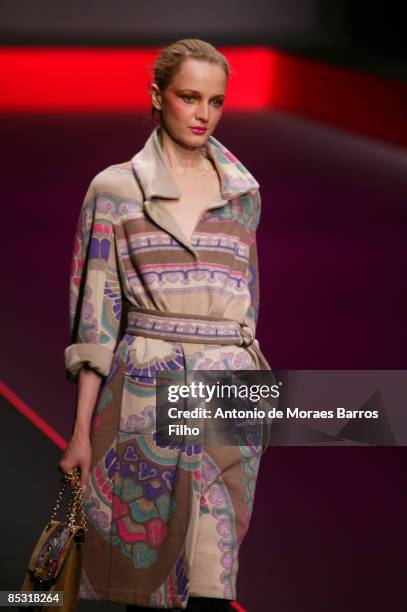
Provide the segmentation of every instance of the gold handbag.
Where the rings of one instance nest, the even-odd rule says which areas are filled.
[[[63,591],[63,606],[41,606],[41,601],[35,601],[34,595],[28,594],[26,604],[32,601],[33,605],[24,607],[47,611],[71,612],[75,610],[78,598],[82,558],[82,549],[85,539],[85,534],[87,530],[78,468],[74,468],[67,474],[62,474],[60,490],[49,522],[42,532],[33,551],[24,580],[21,591],[48,591],[47,595],[37,593],[37,598],[46,596],[54,597],[50,600],[57,604],[55,591]],[[65,521],[56,520],[56,516],[62,500],[66,486],[69,481],[71,482],[71,496],[66,510]],[[80,517],[80,524],[74,524],[78,513]]]

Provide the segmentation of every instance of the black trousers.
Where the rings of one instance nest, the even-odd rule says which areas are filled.
[[[233,609],[230,605],[230,600],[219,598],[197,597],[189,597],[187,606],[185,610],[188,612],[232,612]],[[158,608],[152,608],[133,605],[126,605],[126,612],[150,612],[153,610],[158,610]],[[172,608],[173,612],[180,609],[178,608]]]

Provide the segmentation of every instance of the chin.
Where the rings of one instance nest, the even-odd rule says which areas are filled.
[[[180,138],[180,142],[187,146],[193,147],[202,146],[207,140],[209,136],[207,133],[206,133],[202,135],[196,135],[192,133],[189,137],[184,138]]]
[[[207,141],[211,134],[212,133],[208,130],[203,134],[202,135],[191,133],[189,140],[195,143],[203,143]]]

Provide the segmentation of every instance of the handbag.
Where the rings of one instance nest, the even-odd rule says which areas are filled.
[[[28,565],[21,591],[42,591],[43,593],[27,593],[25,603],[34,604],[23,607],[43,611],[75,612],[79,590],[83,547],[87,529],[78,467],[72,470],[61,476],[61,485],[50,520],[43,530],[35,546]],[[57,520],[56,516],[64,496],[64,492],[69,481],[71,485],[71,494],[67,507],[64,521]],[[55,591],[63,591],[63,605],[58,605],[58,597]],[[50,605],[42,606],[40,602],[53,602],[56,606]],[[79,525],[75,523],[79,514]],[[21,594],[22,602],[25,595]]]

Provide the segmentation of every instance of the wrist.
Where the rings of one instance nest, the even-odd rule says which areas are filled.
[[[90,436],[90,430],[89,425],[80,424],[76,424],[73,430],[72,438],[73,437],[80,439],[87,438],[87,440]]]

